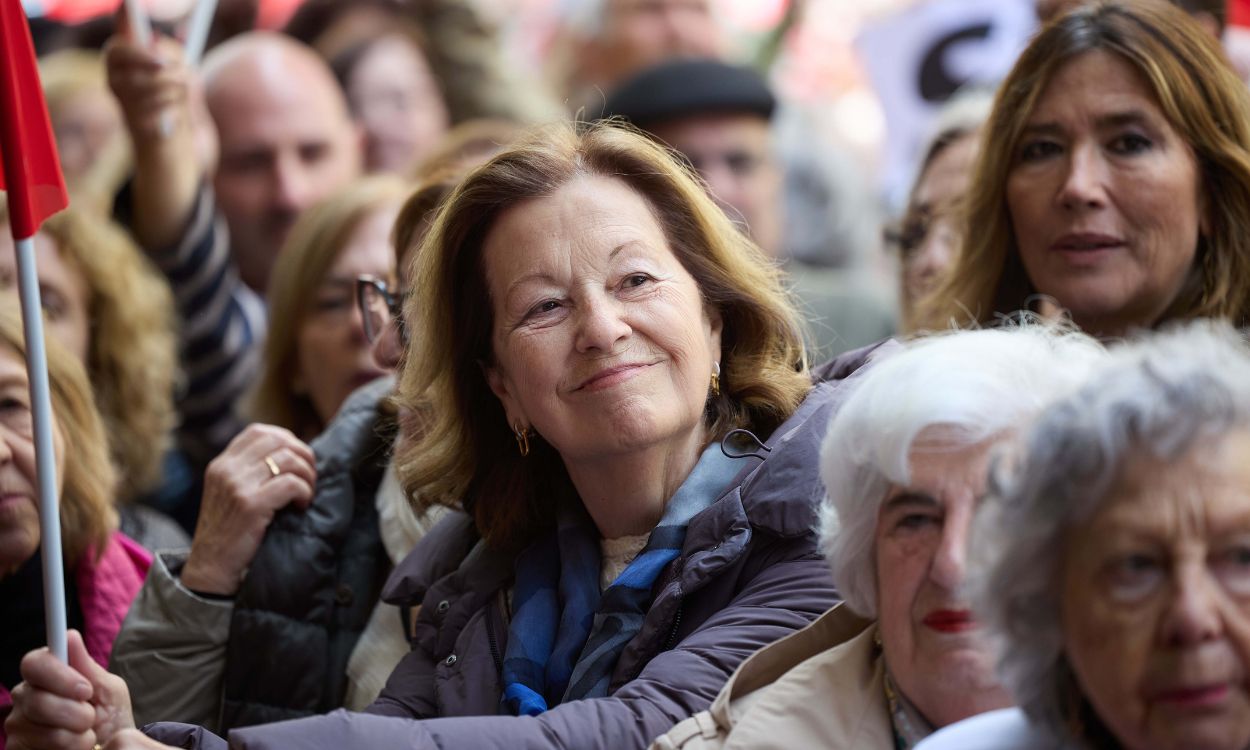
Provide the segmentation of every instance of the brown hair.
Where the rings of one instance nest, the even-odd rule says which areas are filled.
[[[1045,86],[1057,70],[1082,53],[1099,50],[1115,54],[1136,69],[1150,85],[1166,118],[1195,153],[1210,221],[1210,234],[1201,239],[1189,280],[1160,321],[1202,317],[1225,318],[1242,327],[1250,323],[1250,238],[1243,229],[1250,224],[1250,94],[1222,55],[1219,45],[1184,12],[1165,2],[1138,0],[1131,2],[1101,2],[1083,7],[1046,26],[1027,48],[1000,89],[986,129],[980,155],[967,199],[963,250],[941,284],[921,304],[921,321],[928,328],[944,328],[951,324],[984,323],[1023,308],[1034,292],[1021,261],[1005,196],[1007,179],[1014,165],[1021,134]]]
[[[380,176],[358,180],[305,211],[292,228],[275,262],[268,289],[269,328],[262,355],[261,373],[250,399],[249,414],[253,420],[286,428],[302,439],[311,439],[325,427],[308,397],[293,390],[298,370],[298,332],[311,311],[318,288],[358,226],[372,214],[388,203],[403,200],[408,185],[398,177]]]
[[[117,496],[125,503],[151,490],[161,481],[163,460],[178,420],[173,398],[179,374],[175,307],[170,287],[125,231],[113,222],[72,207],[48,219],[39,230],[54,240],[63,259],[82,274],[88,290],[87,310],[91,328],[86,368],[99,412],[105,423],[113,460],[121,475]]]
[[[723,321],[721,395],[709,401],[706,418],[710,436],[718,439],[733,428],[746,427],[766,435],[791,414],[810,388],[800,324],[775,267],[726,217],[691,175],[670,154],[636,131],[612,124],[562,124],[541,128],[466,176],[446,202],[415,261],[409,319],[421,322],[413,334],[398,393],[405,406],[424,409],[429,418],[423,434],[399,452],[398,467],[406,492],[418,504],[462,505],[473,514],[480,533],[497,549],[518,549],[551,523],[556,499],[573,491],[556,450],[538,438],[529,457],[520,458],[503,409],[486,382],[480,364],[492,362],[493,311],[481,261],[483,243],[499,215],[524,200],[546,196],[579,176],[598,175],[622,180],[647,200],[680,263],[694,277],[706,305],[718,311]]]
[[[117,525],[117,516],[113,503],[117,475],[109,457],[109,443],[99,414],[96,410],[87,374],[77,359],[54,339],[46,339],[46,351],[52,412],[63,441],[62,467],[64,483],[60,500],[60,516],[64,559],[68,568],[76,566],[87,552],[102,553]],[[26,347],[20,314],[14,302],[0,303],[0,338],[25,362]]]
[[[391,240],[396,256],[397,269],[403,269],[406,264],[411,265],[415,263],[416,252],[424,238],[432,227],[438,212],[461,178],[463,173],[454,169],[435,173],[421,181],[400,208],[392,231]]]
[[[438,212],[462,176],[460,171],[445,171],[433,175],[419,184],[400,207],[391,235],[391,243],[395,253],[399,284],[396,293],[407,295],[409,284],[415,273],[413,267],[424,238],[432,227]],[[406,424],[415,436],[426,419],[423,412],[410,410]],[[386,402],[386,409],[398,411],[398,401],[393,394]],[[407,352],[403,351],[397,369],[401,369]]]

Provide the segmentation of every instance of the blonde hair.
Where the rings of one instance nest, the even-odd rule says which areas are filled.
[[[717,439],[738,426],[767,434],[789,416],[811,388],[799,320],[781,283],[779,273],[758,248],[735,227],[691,175],[670,154],[638,132],[613,124],[562,124],[540,128],[465,177],[446,200],[414,261],[413,290],[407,301],[406,317],[421,324],[413,334],[399,385],[400,403],[427,414],[424,433],[399,450],[397,465],[405,490],[415,504],[462,506],[473,514],[481,534],[495,548],[514,550],[551,522],[556,497],[573,490],[557,453],[540,439],[527,459],[519,457],[502,406],[490,390],[479,366],[494,360],[491,341],[494,320],[480,258],[485,240],[499,214],[526,200],[549,195],[578,176],[599,175],[623,181],[647,201],[681,264],[696,280],[705,305],[719,313],[723,322],[721,395],[709,401],[706,418],[710,436]]]
[[[63,440],[62,468],[64,483],[60,500],[60,514],[63,554],[67,567],[71,568],[78,564],[88,552],[102,553],[118,523],[113,501],[117,475],[109,457],[108,440],[99,414],[96,410],[87,374],[77,359],[54,339],[47,339],[46,348],[52,413]],[[26,348],[21,319],[16,304],[8,301],[0,304],[0,338],[25,362]]]
[[[1000,88],[984,135],[977,167],[967,196],[963,250],[941,284],[921,304],[921,320],[927,328],[943,328],[955,323],[986,322],[1025,307],[1034,290],[1021,261],[1004,193],[1023,130],[1047,83],[1060,68],[1079,55],[1096,50],[1108,52],[1131,65],[1147,81],[1167,119],[1193,151],[1202,179],[1202,192],[1211,221],[1209,236],[1201,238],[1189,279],[1159,322],[1200,317],[1225,318],[1242,327],[1250,323],[1250,238],[1243,229],[1250,224],[1250,95],[1212,38],[1182,10],[1158,0],[1130,2],[1101,2],[1081,7],[1044,28],[1030,44]]]
[[[175,308],[168,284],[124,231],[113,222],[72,207],[48,219],[39,231],[54,240],[62,258],[82,275],[88,290],[87,311],[91,328],[86,366],[100,414],[106,427],[112,457],[122,476],[117,497],[127,502],[154,488],[162,478],[162,463],[177,422],[173,396],[179,375]]]
[[[250,417],[254,420],[283,427],[304,439],[318,434],[324,426],[307,395],[296,393],[293,386],[299,371],[298,335],[312,307],[316,292],[358,226],[372,214],[389,203],[398,203],[407,195],[408,186],[402,179],[392,176],[377,176],[357,181],[303,212],[292,229],[275,262],[268,289],[269,328],[263,351],[260,377],[250,399]]]
[[[112,94],[108,87],[106,69],[100,53],[82,49],[64,49],[42,57],[38,61],[40,79],[51,120],[54,125],[61,119],[63,109],[73,99],[85,93],[99,93],[111,99]],[[132,170],[132,158],[130,142],[122,125],[85,173],[65,176],[74,204],[80,208],[85,202],[94,213],[108,216],[114,196]]]

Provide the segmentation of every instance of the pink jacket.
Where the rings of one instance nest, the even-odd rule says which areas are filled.
[[[113,643],[132,602],[139,592],[153,559],[151,554],[132,540],[119,532],[115,532],[97,562],[93,550],[89,550],[77,567],[75,577],[84,620],[84,638],[87,651],[101,665],[107,667]],[[7,717],[12,703],[9,691],[0,685],[0,718]],[[5,733],[0,722],[0,750],[5,748]]]

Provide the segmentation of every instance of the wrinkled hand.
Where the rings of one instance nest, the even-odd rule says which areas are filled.
[[[315,458],[311,449],[287,430],[269,425],[251,424],[208,466],[200,512],[190,554],[181,574],[182,583],[191,590],[226,595],[237,592],[244,572],[250,564],[276,511],[293,502],[303,510],[312,502],[316,481]],[[280,472],[275,476],[268,465],[267,457]]]
[[[71,629],[68,634],[68,663],[63,663],[44,648],[29,652],[23,659],[20,666],[23,682],[12,691],[13,709],[5,724],[10,750],[30,750],[43,749],[90,750],[96,743],[105,744],[121,731],[134,728],[129,692],[125,682],[96,663],[87,652],[79,632]]]

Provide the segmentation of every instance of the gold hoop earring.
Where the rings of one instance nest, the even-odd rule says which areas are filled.
[[[721,392],[720,383],[720,375],[721,369],[718,362],[713,362],[713,371],[711,375],[710,385],[710,389],[712,396],[719,396]]]
[[[528,456],[530,451],[529,438],[531,431],[528,427],[523,427],[519,420],[512,425],[514,436],[517,442],[519,452],[522,457]]]

